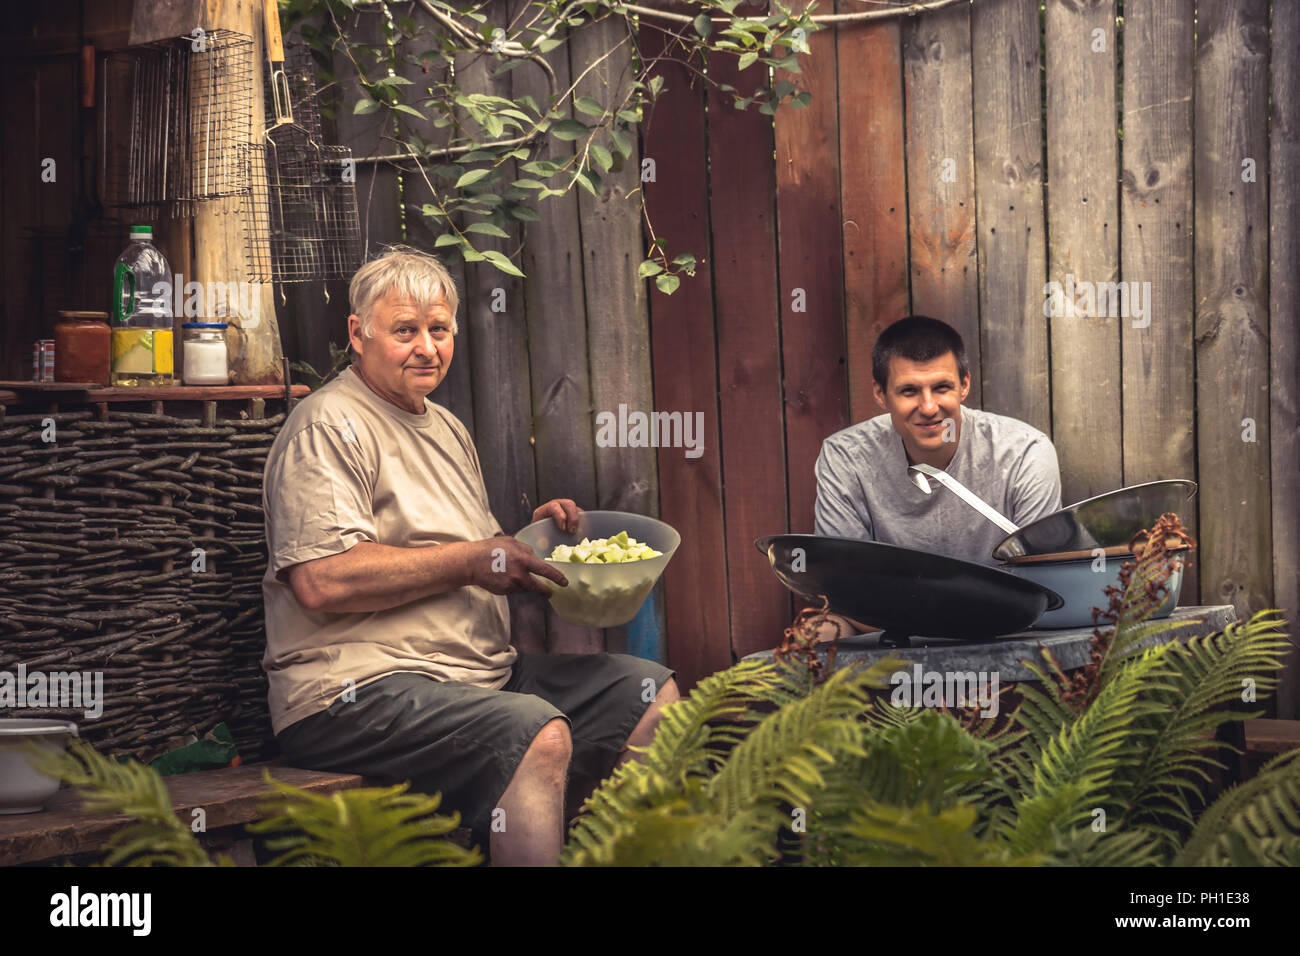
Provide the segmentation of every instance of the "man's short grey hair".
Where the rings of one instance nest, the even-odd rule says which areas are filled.
[[[451,330],[454,335],[458,332],[457,312],[459,298],[454,281],[448,271],[436,257],[407,246],[398,245],[385,248],[384,252],[361,267],[350,281],[349,295],[352,312],[361,318],[363,336],[373,337],[372,317],[375,304],[394,291],[413,302],[422,314],[440,298],[445,301],[452,314]]]

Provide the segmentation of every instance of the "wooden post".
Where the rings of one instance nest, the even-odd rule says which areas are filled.
[[[275,310],[272,284],[268,282],[251,286],[257,308],[257,317],[243,315],[226,317],[229,324],[230,364],[236,385],[283,384],[282,349]],[[239,226],[239,197],[231,197],[196,204],[193,232],[194,278],[201,283],[217,282],[228,283],[248,280],[243,231]],[[206,0],[204,28],[229,30],[252,36],[254,40],[253,77],[250,106],[252,111],[251,141],[260,142],[265,123],[263,107],[263,78],[266,60],[261,0]]]

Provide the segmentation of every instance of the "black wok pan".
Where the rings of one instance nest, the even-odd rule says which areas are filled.
[[[816,601],[824,594],[832,611],[883,629],[882,644],[906,644],[908,635],[983,640],[1029,628],[1045,611],[1063,606],[1061,596],[1038,584],[994,568],[959,559],[882,543],[802,534],[765,536],[754,542],[759,551],[767,555],[777,577],[789,590]]]

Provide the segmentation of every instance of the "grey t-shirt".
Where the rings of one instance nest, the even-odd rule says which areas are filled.
[[[947,489],[932,481],[932,494],[926,495],[909,480],[907,454],[889,415],[883,414],[835,433],[824,441],[816,465],[818,490],[815,508],[815,534],[874,541],[934,552],[992,566],[999,564],[991,555],[992,549],[1008,535]],[[946,471],[996,510],[1021,526],[1061,508],[1059,466],[1055,449],[1046,434],[1017,419],[963,407],[958,448]]]

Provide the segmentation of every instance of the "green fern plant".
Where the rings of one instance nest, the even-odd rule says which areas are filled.
[[[276,781],[266,772],[263,776],[276,793],[262,802],[264,819],[246,827],[253,832],[272,835],[267,847],[283,852],[268,865],[405,866],[474,866],[482,861],[481,850],[463,848],[444,837],[459,825],[459,815],[436,815],[441,797],[406,794],[407,784],[386,788],[361,788],[323,796]],[[193,832],[175,815],[167,788],[157,771],[136,761],[118,763],[101,754],[84,741],[73,740],[66,751],[55,752],[32,745],[27,748],[31,765],[79,790],[88,812],[125,814],[133,820],[108,841],[102,863],[106,866],[214,866]],[[219,856],[215,865],[234,865],[227,857]]]
[[[1084,670],[1067,675],[1047,650],[1030,666],[1039,682],[1018,684],[1021,701],[1003,724],[973,721],[969,712],[893,708],[876,696],[900,662],[892,660],[825,673],[805,628],[792,628],[776,662],[744,662],[703,679],[687,698],[665,708],[655,737],[637,762],[623,763],[586,801],[561,857],[565,865],[1062,865],[1095,866],[1295,865],[1300,862],[1300,752],[1279,756],[1250,781],[1227,790],[1206,806],[1214,770],[1223,770],[1216,733],[1223,724],[1260,714],[1239,708],[1273,691],[1288,644],[1279,611],[1264,611],[1206,637],[1148,647],[1171,624],[1148,620],[1167,592],[1168,563],[1157,546],[1126,568],[1108,613],[1114,627],[1094,635],[1092,661]],[[406,794],[404,786],[317,796],[271,781],[276,793],[267,806],[268,819],[252,828],[271,837],[277,865],[471,865],[480,857],[444,841],[457,819],[435,816],[439,798]],[[111,865],[208,865],[207,857],[173,813],[161,780],[147,768],[112,763],[75,743],[60,774],[87,794],[87,806],[131,815],[136,821],[114,839],[105,862]],[[785,654],[791,639],[803,642],[796,653]],[[1151,537],[1165,541],[1160,522]]]
[[[1255,781],[1225,793],[1198,816],[1219,761],[1215,732],[1222,724],[1258,715],[1233,709],[1248,682],[1261,697],[1272,690],[1288,645],[1278,611],[1265,611],[1207,637],[1149,646],[1176,622],[1148,620],[1166,598],[1171,563],[1162,543],[1178,527],[1171,515],[1157,523],[1137,561],[1125,566],[1108,614],[1114,627],[1096,632],[1092,664],[1068,676],[1046,649],[1041,664],[1027,662],[1040,684],[1019,684],[1022,700],[1005,727],[959,721],[950,713],[889,708],[868,697],[894,662],[881,662],[868,679],[841,671],[822,681],[809,653],[790,652],[789,637],[774,665],[745,663],[703,681],[695,694],[668,708],[644,767],[625,766],[592,795],[572,833],[563,862],[578,865],[665,863],[719,865],[777,860],[779,847],[799,865],[970,865],[1025,864],[1114,866],[1213,863],[1285,863],[1300,857],[1300,758],[1273,761]],[[702,714],[722,715],[718,700],[747,717],[726,731],[709,727]],[[764,702],[779,710],[755,722],[751,717]],[[676,779],[663,768],[692,768]],[[725,831],[733,842],[706,840]]]
[[[56,752],[34,746],[27,747],[28,762],[36,769],[62,780],[80,791],[86,810],[93,813],[124,814],[133,819],[107,842],[102,864],[106,866],[213,866],[212,862],[191,831],[173,812],[171,799],[160,774],[135,760],[119,763],[105,757],[84,741],[73,739],[65,751]],[[232,865],[230,859],[219,857],[216,865]]]

